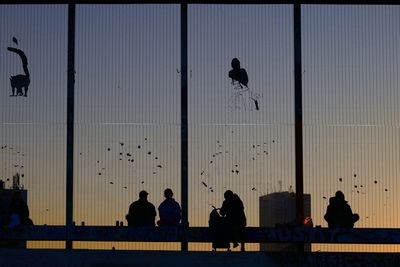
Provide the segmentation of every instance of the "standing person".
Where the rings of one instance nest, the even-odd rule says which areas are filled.
[[[234,194],[231,190],[227,190],[224,194],[225,199],[222,206],[220,210],[220,214],[226,218],[226,222],[230,230],[234,248],[238,246],[238,240],[241,244],[241,251],[245,251],[244,242],[244,232],[246,224],[246,217],[244,211],[244,207],[243,203],[237,194]]]
[[[355,222],[359,221],[359,215],[352,212],[351,208],[348,203],[345,199],[344,194],[340,191],[335,192],[335,196],[330,198],[329,203],[326,214],[325,214],[324,218],[328,223],[328,227],[331,228],[339,227],[346,228],[353,228]]]
[[[126,218],[128,222],[128,226],[140,227],[147,226],[155,226],[155,221],[156,213],[155,206],[147,200],[148,193],[145,191],[141,191],[139,194],[139,200],[136,201],[131,204],[129,208],[129,212],[126,216]]]
[[[180,222],[181,218],[181,208],[178,202],[175,201],[173,197],[173,191],[168,188],[164,190],[164,195],[165,199],[160,205],[158,209],[159,211],[160,220],[156,223],[160,226],[178,226]]]

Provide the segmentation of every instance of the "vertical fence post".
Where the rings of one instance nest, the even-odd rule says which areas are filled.
[[[303,136],[302,129],[303,131],[302,114],[302,70],[301,47],[301,1],[299,0],[294,3],[293,19],[294,17],[294,54],[295,82],[294,86],[295,96],[295,165],[296,187],[296,218],[301,221],[304,217],[304,209],[303,168]],[[298,248],[304,252],[304,246],[302,243]]]
[[[187,233],[188,221],[188,48],[187,25],[187,3],[181,3],[181,73],[181,193],[182,215],[182,232],[181,251],[188,251]]]
[[[75,50],[75,4],[68,4],[68,46],[67,87],[67,151],[66,174],[66,236],[67,237],[66,244],[66,249],[72,249],[72,240],[69,240],[69,232],[71,227],[73,223],[73,155],[74,133],[74,94],[75,72],[74,68]]]

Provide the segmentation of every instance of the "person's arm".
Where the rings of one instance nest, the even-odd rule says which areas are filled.
[[[222,207],[221,207],[219,212],[221,216],[225,216],[227,213],[226,201],[223,201],[223,203]]]
[[[157,215],[156,210],[154,205],[152,205],[152,216],[155,218]]]
[[[328,205],[326,213],[324,216],[324,218],[328,223],[328,225],[331,221],[331,214],[332,212],[331,207],[332,206]]]

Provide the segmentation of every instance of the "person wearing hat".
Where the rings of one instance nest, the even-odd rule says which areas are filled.
[[[159,211],[160,220],[156,223],[160,226],[178,226],[181,220],[181,208],[178,202],[177,203],[173,197],[173,191],[168,188],[164,190],[164,195],[165,199],[160,205],[158,209]]]
[[[359,221],[359,216],[357,213],[353,213],[351,207],[345,199],[344,193],[338,190],[335,194],[335,196],[330,198],[329,203],[326,214],[325,214],[324,218],[328,223],[328,228],[353,228],[355,222]]]
[[[227,228],[231,234],[231,238],[233,241],[233,247],[236,248],[241,242],[241,251],[245,251],[245,244],[244,240],[245,232],[245,227],[247,223],[246,216],[245,217],[244,207],[243,203],[238,195],[234,193],[230,190],[227,190],[224,194],[224,200],[221,208],[220,209],[220,215],[225,218],[227,224]]]
[[[147,200],[148,193],[144,190],[139,193],[139,199],[131,204],[129,208],[129,213],[125,216],[128,222],[128,226],[140,227],[149,226],[155,226],[155,221],[156,213],[155,206]]]

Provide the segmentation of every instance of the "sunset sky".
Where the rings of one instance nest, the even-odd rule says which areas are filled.
[[[163,199],[162,192],[167,187],[174,189],[176,200],[180,199],[180,5],[76,5],[74,189],[74,220],[78,223],[85,221],[86,225],[114,225],[116,220],[124,221],[130,203],[138,198],[138,191],[145,189],[150,193],[149,200],[157,207]],[[293,9],[291,5],[188,5],[189,122],[189,221],[191,226],[207,226],[211,205],[221,206],[224,192],[228,188],[238,193],[244,203],[249,226],[259,226],[259,197],[268,193],[295,187],[294,136],[294,116]],[[397,182],[400,141],[400,122],[398,65],[400,58],[400,6],[362,6],[302,5],[302,22],[304,192],[311,194],[313,223],[327,227],[323,218],[329,198],[338,190],[342,190],[354,211],[361,215],[357,227],[399,227],[399,186]],[[11,178],[17,171],[24,174],[22,182],[27,190],[32,220],[37,224],[65,224],[67,53],[67,5],[0,5],[0,146],[0,179]],[[241,104],[235,108],[230,105],[235,93],[228,75],[233,57],[238,58],[248,74],[250,91],[259,96],[260,111]],[[28,97],[11,97],[10,75],[22,74],[21,59],[7,50],[8,45],[22,49],[28,58],[31,81]],[[18,47],[11,41],[14,36],[18,39]],[[245,95],[237,101],[248,102]]]

